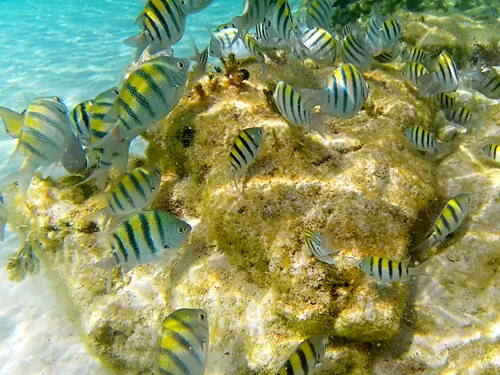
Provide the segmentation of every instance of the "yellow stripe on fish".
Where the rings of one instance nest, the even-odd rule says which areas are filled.
[[[500,145],[498,144],[489,144],[485,146],[482,148],[484,154],[489,157],[498,162],[500,162]]]
[[[438,93],[436,97],[439,103],[441,108],[446,111],[450,111],[455,109],[457,107],[457,103],[455,99],[451,96],[445,93]]]
[[[419,87],[419,77],[422,77],[421,76],[429,73],[426,67],[423,65],[419,63],[409,63],[406,67],[402,74],[404,78],[415,86]]]
[[[265,74],[266,76],[266,71],[265,56],[263,51],[261,47],[255,38],[249,33],[247,33],[243,41],[245,46],[250,53],[254,56],[257,62],[261,64],[264,76]]]
[[[324,29],[320,28],[313,28],[304,32],[302,39],[302,41],[307,48],[306,55],[310,58],[315,61],[322,62],[327,62],[331,63],[335,62],[337,53],[337,47],[336,42],[334,38],[329,32]]]
[[[88,146],[90,143],[90,115],[92,110],[93,100],[89,100],[84,102],[77,104],[71,112],[70,117],[75,128],[77,134],[83,145]]]
[[[387,48],[395,43],[401,39],[401,35],[402,31],[400,22],[397,20],[386,20],[382,25],[382,32],[384,36],[384,48]]]
[[[327,238],[326,238],[319,232],[313,232],[309,230],[304,230],[303,233],[307,245],[315,257],[319,260],[326,263],[331,264],[335,264],[335,259],[331,257],[331,255],[340,252],[337,250],[333,250]]]
[[[453,92],[458,88],[459,78],[455,64],[451,56],[444,50],[438,57],[437,67],[433,72],[420,76],[418,80],[419,84],[419,96],[422,97],[426,95],[431,95],[443,92]]]
[[[410,280],[412,276],[421,275],[425,264],[415,267],[409,267],[407,262],[398,261],[375,256],[367,257],[360,261],[359,266],[365,273],[367,276],[374,277],[378,282],[382,283],[401,282]]]
[[[469,125],[472,120],[472,116],[469,110],[468,109],[463,107],[460,107],[446,112],[445,116],[448,121],[461,125]]]
[[[274,0],[269,16],[272,29],[277,33],[278,37],[285,41],[292,49],[294,51],[300,56],[302,55],[302,51],[306,52],[307,50],[303,43],[299,40],[298,29],[296,24],[289,4],[287,0]]]
[[[420,126],[416,125],[411,127],[406,130],[405,135],[408,140],[417,150],[422,151],[428,152],[434,154],[439,150],[438,142],[436,141],[434,133],[428,131]]]
[[[230,152],[230,158],[231,169],[230,176],[236,182],[241,178],[248,168],[251,163],[257,158],[261,147],[264,131],[262,127],[251,128],[243,129],[236,138]]]
[[[315,367],[323,361],[328,343],[328,338],[325,336],[312,336],[302,342],[289,357],[281,367],[277,373],[277,375],[309,375],[313,374]]]
[[[279,81],[277,85],[273,96],[275,101],[275,103],[283,117],[292,124],[309,128],[310,118],[310,110],[305,109],[305,103],[297,91],[289,84],[283,81]]]
[[[372,52],[369,46],[365,43],[361,37],[355,36],[352,32],[343,39],[342,48],[342,57],[345,64],[349,63],[355,66],[362,72],[369,68],[372,62]]]
[[[424,66],[428,59],[428,53],[421,49],[421,48],[414,46],[410,48],[406,47],[401,50],[401,58],[408,63],[412,63],[412,62],[424,64]]]
[[[317,28],[328,29],[332,20],[333,14],[335,9],[334,6],[335,0],[313,0],[309,5],[306,11],[305,22],[309,29]]]
[[[154,375],[183,375],[187,374],[194,375],[203,375],[205,371],[209,346],[209,326],[207,312],[201,309],[179,309],[170,314],[164,321],[157,339],[154,364]]]

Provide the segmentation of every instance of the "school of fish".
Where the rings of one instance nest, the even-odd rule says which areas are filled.
[[[405,29],[402,20],[385,18],[376,5],[368,20],[347,25],[337,35],[331,22],[336,9],[335,0],[312,0],[294,13],[287,0],[245,0],[242,13],[213,29],[208,27],[209,42],[201,51],[191,40],[192,57],[174,57],[175,44],[185,36],[187,18],[211,5],[215,0],[148,0],[135,21],[141,32],[123,41],[135,49],[133,68],[121,77],[120,84],[78,104],[70,112],[60,97],[43,97],[34,99],[21,114],[0,106],[0,115],[8,135],[19,140],[14,153],[22,153],[24,161],[20,168],[2,180],[2,192],[15,183],[16,193],[27,194],[34,174],[38,171],[44,179],[59,162],[69,173],[83,176],[82,183],[95,180],[103,208],[85,218],[96,222],[102,216],[100,237],[109,246],[110,252],[95,263],[94,267],[109,270],[119,267],[125,274],[137,266],[168,260],[187,242],[192,228],[187,222],[167,212],[148,209],[161,187],[162,171],[152,164],[127,172],[130,143],[170,113],[184,96],[192,61],[196,81],[208,72],[208,57],[227,57],[232,53],[239,59],[251,56],[261,65],[262,77],[267,77],[268,49],[286,51],[293,60],[309,59],[333,67],[339,57],[343,62],[325,79],[321,89],[296,88],[284,81],[277,82],[273,97],[277,108],[286,121],[292,125],[314,130],[326,138],[323,122],[325,115],[346,119],[357,115],[369,97],[369,86],[363,75],[374,63],[387,64],[399,58],[406,63],[401,79],[414,87],[420,98],[430,96],[437,102],[449,122],[464,127],[471,126],[473,114],[450,94],[457,90],[460,79],[453,57],[445,50],[435,57],[425,50],[400,42]],[[209,315],[202,309],[179,309],[167,316],[158,335],[154,366],[154,374],[204,374],[209,354]],[[240,130],[228,152],[228,175],[237,188],[248,167],[258,158],[266,128],[257,126]],[[450,199],[416,251],[423,251],[436,245],[458,230],[467,217],[473,196],[464,192]],[[417,265],[373,255],[359,261],[359,269],[379,283],[408,282],[414,276],[425,275],[426,262]],[[311,336],[298,345],[276,374],[311,374],[323,360],[329,341],[326,336]],[[416,150],[433,154],[450,151],[449,144],[439,141],[426,124],[413,124],[403,135]],[[334,266],[340,250],[334,247],[327,233],[303,229],[303,235],[307,246],[318,261]],[[480,58],[476,69],[467,75],[474,90],[491,99],[500,99],[500,76],[491,67],[484,70]],[[3,192],[0,196],[0,240],[9,221],[8,206]],[[485,156],[500,163],[500,144],[489,143],[482,148]],[[126,173],[104,191],[112,168]],[[24,264],[33,269],[35,256],[23,249]],[[115,224],[107,229],[110,219]],[[145,60],[146,51],[151,57]]]

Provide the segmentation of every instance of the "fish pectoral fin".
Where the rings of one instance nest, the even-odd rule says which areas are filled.
[[[423,97],[427,95],[428,94],[433,94],[435,90],[438,83],[437,79],[434,73],[427,73],[429,74],[424,74],[419,77],[418,78],[418,89],[419,97]]]
[[[13,138],[19,138],[21,133],[22,125],[22,120],[23,116],[16,112],[4,107],[0,107],[0,117],[2,117],[7,134]]]
[[[328,94],[325,90],[317,89],[297,89],[297,91],[301,97],[303,101],[304,108],[308,110],[312,110],[316,106],[320,106],[328,102]]]

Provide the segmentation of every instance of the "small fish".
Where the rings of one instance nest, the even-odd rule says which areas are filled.
[[[328,338],[325,336],[311,336],[305,340],[298,346],[281,367],[277,373],[277,375],[312,375],[316,367],[323,361],[328,343]]]
[[[181,0],[181,2],[183,6],[184,11],[187,15],[197,13],[208,7],[214,0]]]
[[[262,68],[263,76],[266,76],[266,62],[265,55],[261,47],[255,38],[249,33],[247,33],[243,41],[245,46],[249,52],[253,55],[257,62],[261,64]]]
[[[113,229],[105,233],[104,236],[110,243],[112,250],[112,255],[94,264],[97,268],[110,269],[120,266],[123,270],[126,273],[136,266],[150,263],[172,255],[183,246],[191,231],[190,225],[168,213],[160,211],[143,211],[145,212],[136,213],[129,215],[127,219],[119,224]]]
[[[329,239],[323,235],[319,232],[313,232],[309,230],[304,230],[303,234],[307,245],[315,257],[319,260],[326,263],[331,264],[335,264],[336,260],[330,256],[339,252],[339,250],[332,249]]]
[[[320,28],[313,28],[304,32],[302,39],[303,44],[308,48],[306,55],[313,60],[318,62],[333,63],[335,62],[337,55],[337,46],[334,38],[327,30]]]
[[[263,22],[271,7],[275,0],[245,0],[243,6],[243,11],[241,15],[233,18],[231,22],[234,24],[237,31],[230,42],[230,47],[234,44],[238,38],[244,39],[246,33],[248,33],[251,28],[256,26],[259,22]]]
[[[498,162],[500,162],[500,145],[498,144],[489,144],[485,146],[482,148],[484,154],[489,157]]]
[[[417,87],[419,86],[419,78],[423,75],[428,74],[428,72],[427,68],[423,65],[422,64],[413,62],[406,65],[406,67],[402,74],[405,79],[412,84]]]
[[[368,97],[369,92],[367,84],[362,75],[354,65],[350,64],[344,64],[337,68],[330,77],[329,75],[326,91],[326,98],[321,105],[321,110],[328,115],[346,119],[354,116],[358,113]]]
[[[449,54],[444,49],[443,52],[438,56],[437,69],[433,72],[423,75],[418,78],[419,85],[419,96],[422,97],[426,95],[431,95],[443,92],[455,92],[459,83],[459,79],[455,63]]]
[[[329,28],[335,9],[334,5],[336,0],[314,0],[310,2],[310,3],[306,11],[305,20],[306,25],[310,29],[317,28],[321,28],[327,30]]]
[[[319,123],[311,123],[311,111],[315,103],[312,101],[307,101],[289,84],[283,81],[279,81],[273,95],[275,103],[284,118],[293,125],[301,126],[307,129],[314,128],[321,134],[323,133]]]
[[[165,49],[171,49],[171,46],[180,40],[184,33],[186,21],[186,14],[180,1],[176,0],[148,0],[144,9],[134,22],[144,30],[139,34],[129,38],[124,41],[125,44],[132,47],[137,47],[136,53],[134,59],[138,59],[144,50],[148,48],[149,53],[153,55],[158,52]]]
[[[300,57],[302,52],[306,52],[307,48],[300,40],[299,30],[295,21],[289,4],[287,0],[273,0],[273,4],[270,11],[270,16],[271,26],[281,40],[285,41]]]
[[[215,32],[209,31],[211,35],[211,39],[209,47],[209,55],[212,57],[221,57],[227,58],[232,52],[235,56],[235,58],[240,59],[245,58],[251,56],[251,54],[245,46],[242,40],[238,39],[232,44],[231,43],[232,38],[237,34],[237,29],[233,28],[228,28]]]
[[[451,96],[445,93],[438,93],[436,96],[438,102],[439,102],[441,109],[446,110],[444,111],[449,111],[453,110],[457,108],[457,103],[455,99]]]
[[[202,77],[206,73],[207,69],[208,59],[208,54],[209,44],[200,53],[197,46],[193,39],[191,41],[191,45],[192,55],[189,59],[196,62],[196,64],[193,68],[194,74],[194,79],[198,79]]]
[[[445,116],[447,120],[456,124],[462,125],[462,126],[470,124],[472,120],[472,116],[470,112],[467,108],[461,107],[457,108],[446,112]]]
[[[427,52],[418,47],[412,46],[414,47],[409,48],[409,47],[405,45],[401,50],[401,51],[400,55],[402,59],[408,63],[419,63],[425,65],[427,62],[429,57]]]
[[[374,256],[365,258],[359,263],[359,267],[364,271],[367,276],[374,277],[378,282],[382,283],[401,282],[410,280],[412,276],[425,275],[424,270],[423,270],[427,264],[423,263],[415,267],[409,267],[408,263]]]
[[[500,99],[500,76],[492,69],[488,69],[484,71],[481,70],[481,58],[478,62],[476,70],[473,72],[468,74],[468,76],[472,81],[472,87],[477,91],[491,99]]]
[[[268,46],[271,42],[272,38],[277,38],[277,35],[271,27],[271,23],[269,19],[265,18],[263,22],[259,22],[255,27],[256,27],[255,36],[257,40],[260,44],[264,46]]]
[[[434,133],[428,131],[422,127],[417,125],[414,125],[406,130],[405,135],[410,142],[417,150],[422,151],[428,152],[432,154],[436,154],[439,149],[439,142],[436,141]]]
[[[401,25],[399,21],[394,19],[385,21],[382,25],[382,31],[384,38],[384,49],[391,47],[397,42],[401,39],[402,33],[402,29]]]
[[[208,316],[205,310],[199,309],[178,309],[169,315],[164,321],[157,339],[154,364],[154,375],[179,374],[202,375],[204,374],[207,361],[209,346],[209,329]]]
[[[446,205],[426,237],[428,238],[421,244],[415,248],[415,251],[426,249],[440,242],[449,234],[455,232],[464,220],[469,211],[471,198],[471,194],[460,194],[451,199]]]
[[[384,50],[385,44],[384,35],[382,31],[382,26],[386,19],[380,14],[380,6],[376,5],[368,22],[365,28],[364,33],[364,41],[360,36],[359,41],[369,47],[365,47],[371,54],[376,55],[380,54]],[[356,29],[355,28],[352,33],[356,33]]]
[[[230,152],[230,160],[231,168],[230,177],[235,181],[235,185],[239,181],[246,171],[251,163],[257,158],[261,147],[264,131],[262,127],[251,128],[243,129],[236,138]]]
[[[87,217],[87,220],[94,220],[102,214],[104,216],[103,227],[106,227],[107,223],[112,216],[126,215],[131,213],[140,211],[150,205],[158,193],[161,180],[162,171],[159,168],[149,169],[140,167],[127,174],[120,180],[116,186],[109,191],[105,193],[105,197],[106,207]]]
[[[342,55],[344,64],[351,64],[357,67],[360,72],[365,72],[370,66],[373,60],[372,55],[371,49],[362,38],[351,33],[346,36],[343,41],[342,46]]]
[[[87,100],[75,106],[71,112],[70,117],[74,126],[79,139],[84,146],[88,146],[90,143],[90,115],[92,108],[93,100]]]

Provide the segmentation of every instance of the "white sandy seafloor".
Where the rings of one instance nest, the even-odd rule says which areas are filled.
[[[134,24],[135,17],[141,12],[140,1],[97,0],[60,2],[31,0],[10,0],[1,2],[2,16],[0,20],[0,80],[1,84],[0,105],[21,112],[34,97],[56,95],[62,97],[70,109],[77,103],[90,98],[118,83],[123,70],[133,56],[134,50],[121,43],[125,38],[136,34],[139,30]],[[86,374],[99,375],[109,374],[86,349],[79,335],[79,327],[70,319],[71,315],[65,308],[60,295],[44,276],[43,270],[36,276],[29,276],[21,283],[9,283],[5,269],[8,257],[19,249],[19,241],[16,235],[8,231],[5,240],[0,246],[0,374],[13,375],[49,374],[54,375]],[[226,21],[223,16],[238,13],[241,9],[241,1],[231,1],[229,5],[224,1],[218,0],[204,12],[189,17],[185,36],[175,51],[177,56],[188,56],[190,51],[188,47],[189,37],[193,37],[201,50],[208,42],[207,22],[212,27]],[[5,134],[1,124],[0,135],[0,167],[7,159],[17,143]],[[16,166],[10,165],[8,169],[0,168],[0,178]],[[134,149],[139,153],[145,146],[138,141]]]

